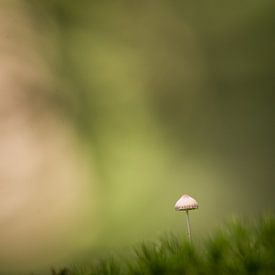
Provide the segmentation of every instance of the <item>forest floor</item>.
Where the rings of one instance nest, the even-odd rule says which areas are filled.
[[[263,218],[254,223],[244,223],[239,220],[224,225],[223,228],[216,232],[211,236],[203,240],[199,243],[195,242],[191,243],[187,240],[183,241],[179,238],[173,235],[165,236],[158,241],[149,243],[145,242],[128,252],[133,255],[126,260],[116,255],[102,259],[97,259],[91,264],[78,266],[76,265],[58,270],[52,269],[52,275],[75,275],[112,274],[116,275],[121,274],[154,274],[158,275],[165,274],[275,274],[275,219],[271,217],[267,218]]]

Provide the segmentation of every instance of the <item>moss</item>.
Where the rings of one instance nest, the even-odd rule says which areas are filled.
[[[139,247],[134,249],[135,256],[126,262],[121,260],[114,260],[114,258],[100,260],[95,264],[85,267],[78,267],[66,268],[59,271],[52,271],[52,275],[74,275],[111,274],[115,275],[120,274],[155,274],[159,275],[164,274],[264,274],[275,274],[275,218],[266,218],[260,220],[255,224],[245,224],[240,221],[235,221],[228,224],[221,230],[214,234],[206,240],[199,246],[190,244],[187,240],[183,241],[173,235],[169,235],[162,238],[157,242],[152,242],[142,243]]]

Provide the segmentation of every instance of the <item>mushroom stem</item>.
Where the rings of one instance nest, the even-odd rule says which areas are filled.
[[[191,244],[191,230],[190,226],[189,215],[188,210],[184,211],[186,212],[187,228],[188,232],[188,237]]]

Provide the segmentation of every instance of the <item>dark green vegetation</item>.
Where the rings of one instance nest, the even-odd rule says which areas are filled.
[[[101,274],[275,274],[275,218],[265,218],[254,224],[246,224],[239,221],[235,221],[228,224],[222,229],[201,243],[195,243],[190,245],[187,240],[183,241],[173,235],[162,238],[159,242],[151,243],[144,243],[134,250],[135,257],[129,257],[127,261],[115,260],[112,256],[108,259],[102,260],[90,265],[78,267],[65,268],[59,271],[52,270],[52,275],[78,275]]]

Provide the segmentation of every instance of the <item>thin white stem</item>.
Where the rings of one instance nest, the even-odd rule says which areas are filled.
[[[191,230],[190,226],[189,215],[188,211],[189,210],[185,211],[186,213],[187,225],[188,233],[188,237],[191,244]]]

